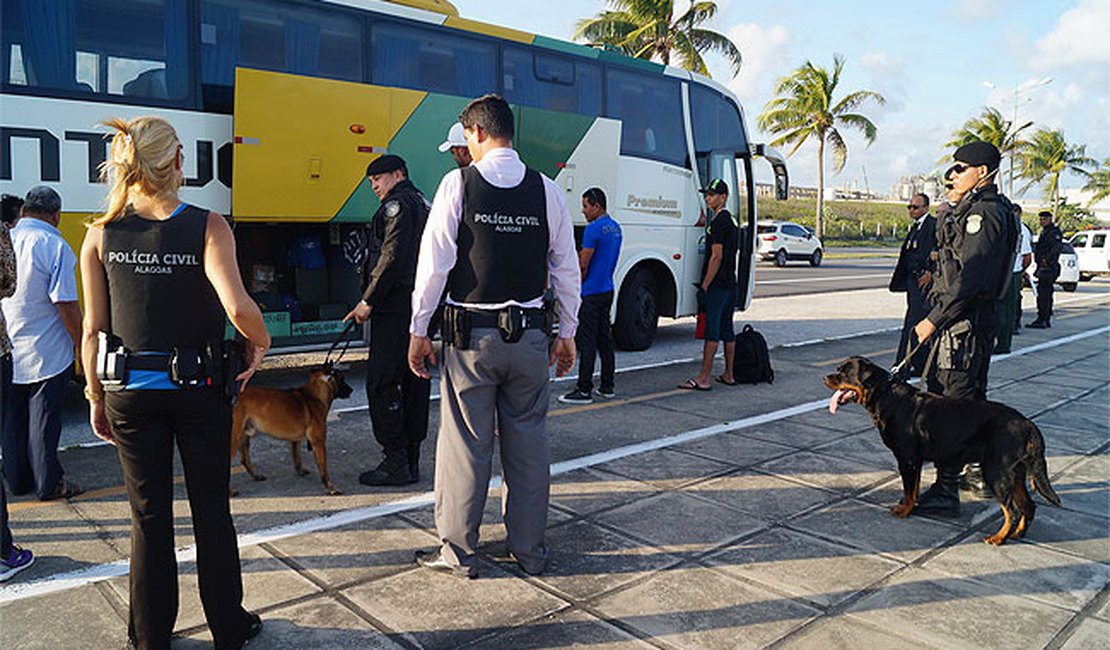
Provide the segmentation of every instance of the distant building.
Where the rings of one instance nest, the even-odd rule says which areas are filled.
[[[931,202],[936,202],[943,198],[943,188],[939,179],[935,175],[918,174],[914,175],[901,176],[890,191],[896,200],[907,201],[916,194],[923,193],[930,197]]]

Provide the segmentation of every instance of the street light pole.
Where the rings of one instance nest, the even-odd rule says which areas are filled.
[[[1008,184],[1007,194],[1012,197],[1013,191],[1015,164],[1015,145],[1018,133],[1032,125],[1034,121],[1029,121],[1018,128],[1014,128],[1017,123],[1017,117],[1020,93],[1052,83],[1052,77],[1046,77],[1036,81],[1028,82],[1014,86],[1012,93],[1013,97],[1013,111],[1010,126],[1013,130],[1010,135],[1012,140],[1009,144],[1009,157]],[[982,84],[989,89],[994,89],[997,85],[985,80]]]

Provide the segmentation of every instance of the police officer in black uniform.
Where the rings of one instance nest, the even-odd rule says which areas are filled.
[[[365,277],[366,288],[360,301],[345,318],[360,322],[370,321],[370,339],[366,389],[374,435],[383,449],[384,458],[376,468],[360,474],[359,483],[371,486],[398,486],[418,482],[420,446],[427,434],[430,381],[416,376],[408,370],[407,345],[412,310],[411,303],[419,245],[430,207],[425,197],[409,179],[405,161],[397,155],[383,155],[369,164],[367,175],[381,203],[370,224]]]
[[[995,146],[985,142],[975,142],[960,147],[954,154],[955,163],[945,175],[950,185],[947,196],[954,206],[937,227],[937,259],[931,312],[914,327],[919,340],[924,341],[934,336],[935,370],[926,377],[928,390],[948,397],[985,400],[989,364],[994,335],[999,323],[998,303],[1008,285],[1015,254],[1017,233],[1010,201],[1000,193],[993,180],[998,171],[1001,156]],[[937,481],[923,494],[913,511],[953,515],[959,511],[959,478],[962,460],[949,464],[937,464]]]
[[[1051,327],[1050,320],[1053,311],[1054,285],[1061,272],[1059,258],[1063,243],[1063,236],[1059,228],[1053,221],[1052,212],[1043,211],[1038,214],[1041,232],[1034,246],[1034,256],[1036,264],[1037,296],[1037,318],[1026,326],[1030,328],[1039,329]]]

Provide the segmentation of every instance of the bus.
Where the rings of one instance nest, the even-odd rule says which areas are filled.
[[[608,193],[610,214],[623,226],[624,243],[615,276],[614,337],[621,349],[638,350],[651,346],[659,318],[694,314],[704,251],[706,209],[697,189],[717,176],[734,188],[728,206],[740,224],[738,308],[745,309],[752,299],[756,222],[753,159],[764,158],[774,168],[775,194],[785,199],[788,173],[781,154],[749,142],[742,107],[731,91],[706,77],[616,53],[466,19],[443,0],[3,0],[0,32],[0,191],[20,195],[36,184],[51,185],[63,196],[62,233],[77,250],[88,217],[103,208],[105,189],[98,181],[98,167],[107,154],[102,118],[158,114],[175,125],[184,146],[186,177],[181,199],[223,213],[234,220],[240,267],[248,290],[261,307],[277,348],[327,342],[343,329],[341,319],[361,295],[364,230],[379,204],[364,173],[368,162],[388,151],[405,157],[413,181],[430,198],[454,160],[437,148],[469,99],[496,91],[511,103],[518,123],[515,144],[524,161],[562,186],[579,234],[586,223],[577,210],[582,192],[595,185]]]

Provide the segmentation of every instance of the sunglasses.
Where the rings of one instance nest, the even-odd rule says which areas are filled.
[[[922,205],[908,204],[906,206],[907,210],[923,209],[925,206]]]

